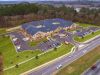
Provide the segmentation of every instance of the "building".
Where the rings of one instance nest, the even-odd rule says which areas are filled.
[[[31,40],[35,40],[40,39],[47,36],[52,34],[54,32],[61,30],[62,28],[67,29],[67,28],[71,28],[75,25],[72,21],[68,21],[63,19],[57,18],[53,19],[49,19],[37,21],[33,21],[28,23],[22,24],[22,28],[21,29],[23,33],[27,38],[28,36]]]

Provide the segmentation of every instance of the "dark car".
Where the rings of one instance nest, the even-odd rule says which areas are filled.
[[[91,68],[93,70],[95,70],[97,68],[94,64]]]

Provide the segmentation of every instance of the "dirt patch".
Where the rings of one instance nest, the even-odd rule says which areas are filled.
[[[69,74],[75,71],[75,68],[71,66],[69,66],[67,70]]]

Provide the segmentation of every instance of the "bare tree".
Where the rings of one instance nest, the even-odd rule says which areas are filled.
[[[3,56],[1,52],[0,53],[0,75],[3,75]]]

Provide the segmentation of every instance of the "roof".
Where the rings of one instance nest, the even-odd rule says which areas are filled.
[[[39,31],[45,32],[52,31],[58,28],[59,27],[67,27],[72,25],[73,23],[74,22],[70,21],[58,18],[54,18],[56,19],[49,19],[37,21],[33,21],[28,23],[22,24],[22,28],[28,32],[26,33],[33,35]]]

